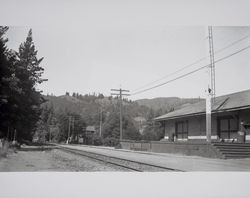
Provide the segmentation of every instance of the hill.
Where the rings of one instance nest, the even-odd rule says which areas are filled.
[[[187,98],[169,97],[159,97],[161,98],[145,99],[136,100],[136,102],[140,105],[147,106],[145,107],[151,108],[156,111],[160,110],[161,109],[164,111],[169,111],[173,109],[173,108],[176,109],[180,108],[183,105],[192,104],[200,101],[205,99],[199,98]]]
[[[103,94],[95,95],[83,95],[76,93],[71,95],[67,94],[62,96],[58,96],[48,95],[43,97],[48,101],[43,104],[43,108],[41,118],[37,124],[37,129],[35,135],[36,139],[43,141],[47,141],[52,138],[53,141],[64,142],[69,138],[69,128],[71,127],[71,136],[76,142],[82,133],[84,127],[89,126],[95,126],[96,132],[96,141],[107,142],[107,145],[111,145],[119,139],[120,134],[119,117],[120,107],[118,98],[110,96],[106,98]],[[146,99],[134,101],[123,99],[123,124],[124,138],[138,140],[142,139],[147,140],[159,140],[165,135],[159,123],[153,123],[152,118],[162,115],[174,109],[178,108],[182,105],[185,105],[199,101],[201,99],[183,99],[175,97],[165,98]],[[85,140],[93,145],[94,139],[88,140],[86,135]],[[101,128],[100,127],[100,122],[102,123]],[[99,135],[101,133],[101,138]]]
[[[48,101],[44,104],[45,106],[49,104],[53,106],[54,111],[57,113],[63,112],[74,113],[81,115],[85,119],[86,123],[90,125],[94,124],[94,125],[99,123],[99,117],[101,109],[105,118],[107,116],[111,113],[109,112],[115,112],[113,111],[119,112],[119,102],[116,98],[112,97],[100,97],[92,95],[79,95],[79,97],[71,96],[70,95],[54,96],[47,95],[43,97]],[[134,118],[140,116],[147,117],[147,115],[150,110],[148,107],[140,105],[138,103],[126,100],[123,100],[123,105],[124,113],[128,114],[130,117]]]
[[[92,95],[82,95],[78,94],[77,96],[64,95],[60,96],[44,96],[48,102],[52,104],[55,111],[58,112],[62,111],[67,112],[76,113],[85,117],[90,117],[93,119],[97,118],[101,107],[104,114],[108,114],[113,111],[119,111],[119,102],[116,98],[112,97],[108,97]],[[159,98],[148,99],[144,99],[133,101],[129,101],[125,99],[123,101],[124,110],[129,116],[134,118],[139,116],[140,117],[149,118],[147,117],[157,116],[168,112],[174,109],[178,109],[184,105],[191,104],[198,102],[205,99],[195,98],[189,98],[167,97],[161,97]],[[93,124],[97,122],[93,120],[89,124]]]

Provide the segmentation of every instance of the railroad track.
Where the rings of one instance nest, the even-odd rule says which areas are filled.
[[[93,152],[86,151],[70,148],[69,148],[58,146],[57,149],[60,149],[67,152],[85,157],[99,161],[126,169],[130,171],[143,172],[155,172],[172,171],[183,172],[182,170],[160,166],[143,162],[136,161],[122,158],[106,155]]]

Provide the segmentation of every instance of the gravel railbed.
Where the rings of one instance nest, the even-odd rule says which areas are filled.
[[[81,156],[66,152],[62,150],[57,149],[53,149],[52,152],[53,158],[58,162],[56,163],[58,167],[63,167],[63,165],[66,169],[68,168],[73,170],[74,171],[127,171],[126,169],[119,167],[113,166],[109,164],[95,160],[91,159],[90,158]]]
[[[115,166],[119,166],[123,167],[129,171],[133,171],[146,172],[144,171],[150,172],[154,172],[173,171],[178,171],[176,170],[168,169],[163,167],[159,167],[155,165],[148,164],[130,160],[122,159],[116,157],[108,156],[100,154],[90,152],[82,151],[74,149],[64,148],[60,148],[64,151],[75,154],[76,155],[83,156],[83,157],[87,156],[90,158],[95,158],[96,160],[100,160],[114,165]]]
[[[84,157],[76,155],[60,150],[56,149],[40,151],[39,150],[31,151],[33,150],[23,151],[19,151],[16,153],[13,152],[8,154],[6,158],[0,158],[0,172],[23,172],[44,171],[57,171],[61,172],[76,171],[85,171],[89,172],[106,171],[128,171],[125,169],[121,168],[104,163]]]

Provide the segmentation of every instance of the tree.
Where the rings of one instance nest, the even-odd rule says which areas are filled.
[[[156,122],[154,123],[153,121],[149,121],[146,127],[143,132],[142,137],[143,140],[156,141],[158,141],[164,137],[164,131],[160,123]]]
[[[0,113],[1,111],[0,118],[1,122],[0,123],[0,128],[1,136],[6,136],[6,134],[4,134],[4,132],[8,124],[8,115],[7,115],[9,110],[8,97],[8,90],[10,86],[10,84],[8,80],[11,76],[11,73],[9,65],[10,65],[6,55],[7,48],[5,44],[6,44],[7,41],[8,40],[3,37],[6,32],[8,29],[8,27],[2,27],[1,25],[0,30],[0,76],[0,88],[1,86],[0,93]]]
[[[61,111],[56,114],[56,117],[58,121],[59,132],[56,137],[56,141],[60,142],[64,141],[64,142],[66,141],[68,137],[68,133],[69,119],[69,114],[67,112]]]
[[[27,139],[31,140],[33,135],[36,124],[40,117],[41,111],[40,105],[46,100],[41,96],[41,92],[36,90],[36,85],[47,80],[41,77],[43,73],[44,69],[40,65],[43,59],[43,58],[37,59],[37,51],[34,44],[32,37],[32,30],[29,30],[28,35],[25,42],[20,45],[18,53],[17,52],[18,61],[16,69],[16,75],[19,80],[19,87],[21,87],[22,91],[19,98],[19,110],[18,108],[19,115],[18,124],[17,122],[18,139]]]
[[[139,128],[136,127],[133,120],[130,115],[126,114],[125,113],[124,118],[123,124],[124,130],[123,138],[125,139],[136,140],[140,140],[141,138],[141,134],[139,132]]]
[[[49,104],[46,104],[42,109],[42,110],[39,121],[38,120],[37,125],[35,133],[33,138],[37,139],[40,142],[45,142],[50,140],[56,135],[52,133],[54,131],[51,131],[51,126],[56,126],[56,119],[54,115],[54,110],[53,105]]]
[[[160,123],[154,121],[153,118],[158,116],[161,115],[163,110],[161,109],[157,110],[156,112],[151,108],[148,113],[147,116],[147,123],[142,135],[142,139],[145,140],[154,141],[158,141],[164,137],[164,132]]]
[[[78,141],[78,139],[79,135],[83,133],[83,128],[87,127],[86,126],[85,122],[81,116],[82,115],[80,115],[76,113],[71,113],[73,114],[70,114],[72,122],[71,125],[72,125],[71,128],[71,136],[73,137],[74,141]]]
[[[119,139],[120,137],[120,123],[119,114],[117,111],[113,111],[108,117],[104,124],[103,125],[103,137],[105,138],[109,137],[110,138],[114,138]],[[142,139],[138,129],[135,126],[131,117],[127,114],[126,113],[123,117],[123,139],[138,140]]]
[[[18,96],[21,92],[22,91],[20,87],[18,85],[19,80],[16,76],[15,74],[16,60],[16,56],[14,52],[8,49],[7,50],[6,43],[8,41],[4,36],[4,35],[8,29],[8,27],[4,27],[0,26],[0,113],[0,121],[1,119],[0,126],[0,135],[5,137],[12,138],[7,136],[11,135],[8,132],[14,128],[10,127],[16,124],[17,117],[16,112],[18,105]]]
[[[98,98],[103,99],[104,97],[104,95],[100,93],[99,92]]]
[[[116,112],[111,112],[108,117],[106,121],[104,122],[103,127],[103,137],[105,138],[109,137],[110,139],[111,137],[114,138],[119,139],[120,135],[120,131],[118,130],[120,130],[119,121],[119,114]]]

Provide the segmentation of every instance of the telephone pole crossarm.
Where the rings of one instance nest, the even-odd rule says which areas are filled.
[[[127,92],[131,92],[129,90],[117,89],[111,89],[111,91],[118,91]]]

